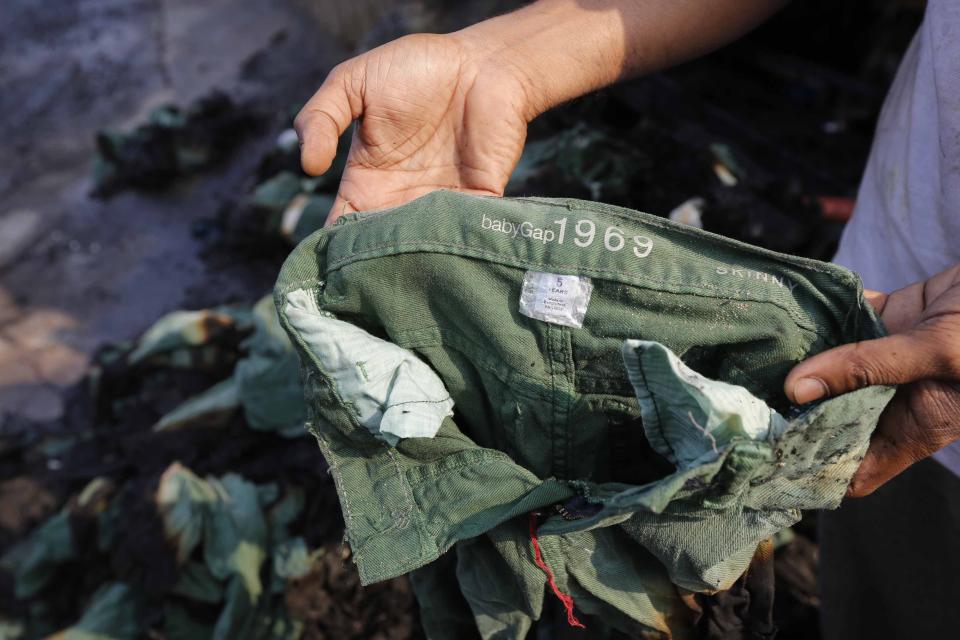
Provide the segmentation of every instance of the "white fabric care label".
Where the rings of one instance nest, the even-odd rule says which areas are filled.
[[[524,276],[519,305],[519,312],[528,317],[555,324],[579,328],[583,323],[592,291],[591,279],[585,276],[565,275],[531,271],[527,271]]]

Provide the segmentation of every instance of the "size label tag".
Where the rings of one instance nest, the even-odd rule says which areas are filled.
[[[592,283],[588,277],[527,271],[524,276],[519,305],[520,314],[554,324],[579,328],[583,323],[592,291]]]

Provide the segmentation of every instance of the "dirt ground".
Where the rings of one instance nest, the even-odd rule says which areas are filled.
[[[271,288],[284,248],[249,244],[239,204],[257,181],[257,168],[298,105],[312,93],[330,67],[353,51],[416,28],[445,30],[507,6],[509,2],[477,2],[461,8],[438,2],[267,0],[189,2],[185,0],[8,0],[0,46],[0,383],[0,552],[52,514],[92,477],[113,476],[130,480],[128,501],[137,502],[174,457],[203,475],[239,471],[256,482],[297,478],[315,494],[296,529],[324,554],[310,573],[287,586],[284,598],[290,612],[304,622],[306,638],[421,638],[409,584],[403,579],[362,590],[339,542],[343,527],[332,486],[317,450],[298,441],[252,434],[241,424],[158,440],[144,431],[160,414],[211,382],[204,376],[128,380],[118,371],[113,399],[137,398],[109,419],[112,434],[78,444],[64,460],[47,454],[58,437],[88,428],[103,415],[85,392],[90,363],[105,345],[132,340],[163,314],[175,309],[251,303]],[[629,169],[612,179],[604,200],[663,215],[694,195],[706,199],[705,228],[780,251],[829,259],[844,223],[823,213],[819,198],[854,198],[883,93],[918,17],[915,3],[850,2],[839,8],[819,0],[792,9],[742,42],[718,55],[575,102],[533,123],[531,141],[544,140],[587,120],[611,138],[627,137],[630,150],[601,140],[595,154],[629,154]],[[186,104],[219,87],[258,116],[222,162],[159,191],[125,190],[106,200],[89,197],[94,135],[102,127],[129,127],[162,103]],[[777,551],[778,619],[784,638],[817,638],[815,521],[806,519],[795,540]],[[114,572],[163,589],[170,552],[151,532],[156,522],[146,513],[133,543],[119,546],[108,560]],[[539,195],[591,197],[582,181],[558,168],[523,186]],[[747,181],[734,190],[713,178],[716,144],[731,149]],[[0,616],[12,607],[7,579],[0,579]],[[76,596],[100,578],[93,575],[60,597]],[[142,575],[144,565],[158,568],[152,577]],[[285,460],[283,474],[270,463]]]
[[[323,30],[311,12],[296,2],[225,2],[69,0],[38,4],[27,0],[5,3],[4,37],[0,39],[0,139],[0,306],[0,413],[40,422],[60,417],[63,409],[62,390],[80,379],[93,350],[104,342],[135,336],[165,311],[184,306],[197,289],[202,291],[194,305],[249,299],[270,287],[272,270],[237,262],[212,269],[199,257],[203,245],[192,229],[242,192],[256,162],[277,133],[269,125],[247,136],[238,152],[203,177],[157,194],[124,193],[104,202],[88,198],[90,163],[96,129],[140,121],[151,108],[166,102],[185,104],[215,88],[227,89],[235,99],[252,101],[273,117],[308,97],[330,66],[345,55],[345,45]]]

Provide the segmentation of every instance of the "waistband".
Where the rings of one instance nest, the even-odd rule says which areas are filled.
[[[773,252],[647,214],[605,204],[570,199],[481,197],[439,190],[397,208],[345,215],[334,226],[314,233],[293,252],[281,272],[278,294],[308,285],[351,263],[405,253],[443,253],[527,269],[598,278],[649,289],[728,300],[758,301],[774,304],[785,310],[798,325],[829,338],[833,334],[860,335],[859,313],[874,314],[863,302],[860,278],[843,267]],[[843,326],[833,326],[836,318],[843,318]]]

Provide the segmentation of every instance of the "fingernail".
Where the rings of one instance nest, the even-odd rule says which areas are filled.
[[[795,383],[793,390],[794,397],[797,404],[804,404],[818,400],[829,394],[829,390],[825,382],[818,378],[802,378]]]

